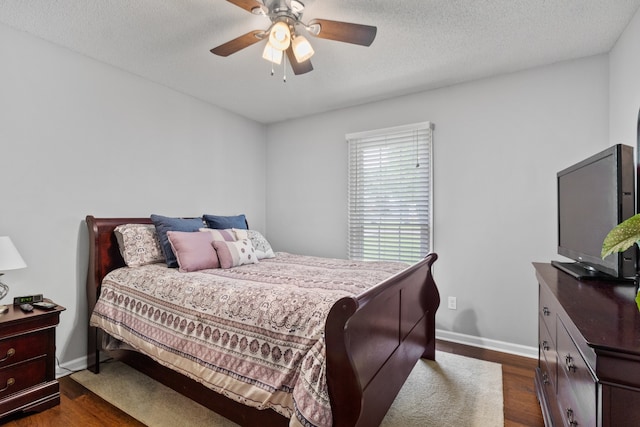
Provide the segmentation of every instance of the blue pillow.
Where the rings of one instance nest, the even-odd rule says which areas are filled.
[[[162,251],[164,253],[166,261],[168,267],[176,268],[179,266],[175,255],[173,251],[167,235],[167,231],[197,232],[203,225],[202,218],[175,218],[152,214],[150,218],[156,228]]]
[[[204,214],[203,218],[209,228],[218,229],[229,229],[233,228],[240,229],[248,229],[248,225],[244,214],[233,216],[221,216]]]

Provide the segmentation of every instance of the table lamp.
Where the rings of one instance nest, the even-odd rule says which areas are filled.
[[[3,271],[26,268],[26,263],[20,255],[9,236],[0,236],[0,300],[8,294],[9,288],[6,284],[2,283],[1,278]],[[5,305],[0,305],[0,313],[6,312],[9,308]]]

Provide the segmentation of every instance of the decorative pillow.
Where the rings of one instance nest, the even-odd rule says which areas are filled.
[[[155,226],[152,224],[124,224],[118,226],[114,229],[114,233],[118,242],[120,253],[127,266],[134,267],[166,261],[161,248]]]
[[[233,231],[237,240],[249,239],[251,241],[258,259],[270,258],[274,258],[275,255],[269,243],[263,235],[257,231],[253,230],[249,230],[235,229],[234,227]]]
[[[208,233],[212,236],[212,240],[217,241],[233,241],[238,240],[234,233],[231,229],[224,229],[200,228],[199,231]]]
[[[219,268],[220,266],[216,252],[212,244],[213,240],[210,233],[192,232],[168,231],[167,236],[177,260],[179,267],[179,271],[184,272],[198,271],[198,270]]]
[[[241,229],[233,228],[232,231],[234,235],[236,240],[240,240],[247,239],[249,238],[247,229]]]
[[[166,234],[169,231],[174,231],[193,232],[197,231],[204,225],[201,218],[175,218],[152,214],[150,217],[156,228],[161,247],[168,267],[174,268],[179,266],[176,258]]]
[[[244,214],[233,216],[220,216],[204,214],[203,218],[209,228],[216,229],[229,229],[233,228],[244,229],[248,229],[246,218]]]
[[[223,241],[213,241],[213,246],[216,250],[221,267],[225,269],[245,264],[259,263],[253,247],[249,239],[245,239],[238,241],[231,242]]]

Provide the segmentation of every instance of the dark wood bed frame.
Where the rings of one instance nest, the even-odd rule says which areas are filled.
[[[419,358],[435,359],[435,315],[440,303],[440,297],[430,268],[438,256],[432,252],[419,262],[355,297],[341,298],[330,311],[325,328],[327,368],[327,381],[335,426],[378,426]],[[109,351],[109,355],[124,362],[203,405],[243,426],[287,426],[289,420],[271,410],[257,410],[231,400],[207,388],[198,382],[171,370],[135,351]],[[150,218],[96,218],[90,215],[85,218],[89,233],[89,263],[87,283],[88,311],[92,312],[98,297],[102,280],[107,273],[124,265],[113,230],[118,225],[128,223],[151,223]],[[87,362],[91,372],[100,373],[101,330],[89,326]]]

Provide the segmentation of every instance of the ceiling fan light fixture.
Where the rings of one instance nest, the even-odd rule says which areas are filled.
[[[263,51],[262,57],[268,61],[277,64],[281,64],[283,56],[283,51],[273,47],[270,42],[267,42]]]
[[[292,46],[295,57],[298,62],[303,62],[309,59],[313,56],[314,52],[313,48],[307,39],[303,36],[296,36],[292,41]]]
[[[291,33],[289,27],[285,22],[279,21],[274,24],[270,32],[269,38],[269,42],[273,48],[283,51],[289,47],[291,40]]]
[[[314,49],[306,38],[299,35],[298,28],[304,28],[309,35],[322,39],[331,40],[363,46],[370,46],[376,36],[377,28],[374,26],[317,18],[306,23],[301,20],[305,7],[303,0],[227,0],[228,2],[256,15],[262,15],[270,21],[269,27],[265,30],[254,30],[226,42],[210,50],[215,55],[226,57],[250,46],[262,40],[269,44],[264,47],[263,58],[274,64],[289,63],[295,75],[305,74],[313,70],[310,57],[314,55]],[[272,76],[274,70],[272,65]]]

